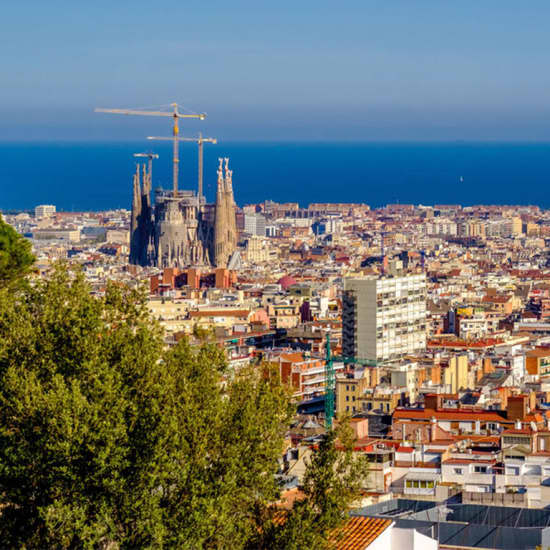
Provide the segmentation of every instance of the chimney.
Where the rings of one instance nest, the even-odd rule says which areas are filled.
[[[520,395],[508,397],[507,410],[507,416],[508,420],[521,420],[523,421],[528,413],[528,396],[524,394],[520,394]]]
[[[529,394],[529,412],[533,414],[537,407],[537,403],[536,392],[532,391]]]
[[[521,430],[522,428],[522,423],[520,419],[516,419],[514,428],[517,430]]]
[[[482,366],[481,368],[477,368],[475,372],[476,376],[476,382],[479,382],[483,376],[484,374],[484,372]]]
[[[429,441],[431,442],[435,441],[436,437],[436,428],[437,424],[436,419],[433,415],[430,420],[429,437]]]
[[[442,408],[443,396],[438,394],[427,394],[425,397],[425,410],[438,410]]]
[[[491,373],[495,371],[494,365],[492,364],[492,360],[490,357],[487,357],[483,358],[483,374],[487,374]]]
[[[503,410],[507,410],[508,404],[508,397],[510,393],[510,391],[508,387],[502,387],[498,389],[501,401],[501,409]]]

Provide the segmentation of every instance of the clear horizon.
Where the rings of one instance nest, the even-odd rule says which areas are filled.
[[[521,6],[508,0],[464,1],[460,3],[400,0],[390,3],[379,0],[350,1],[338,7],[326,1],[280,2],[273,6],[245,0],[199,4],[168,0],[159,7],[137,0],[130,5],[100,1],[88,5],[61,0],[46,3],[34,0],[4,5],[0,31],[2,38],[2,88],[0,92],[0,141],[127,141],[153,134],[169,135],[169,121],[148,117],[130,117],[93,113],[94,107],[140,108],[177,101],[192,110],[209,113],[205,122],[191,121],[183,125],[183,134],[195,135],[199,130],[230,142],[290,141],[309,142],[550,142],[549,74],[546,68],[550,40],[547,29],[550,3],[534,0]]]

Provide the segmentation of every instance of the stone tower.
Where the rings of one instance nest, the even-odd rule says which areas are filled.
[[[214,237],[214,265],[217,267],[226,267],[237,245],[237,236],[235,212],[235,207],[232,184],[232,171],[228,169],[228,158],[223,159],[219,159],[217,191],[215,210]],[[225,160],[225,174],[223,169]]]
[[[151,236],[153,232],[151,201],[151,176],[148,172],[144,163],[141,178],[139,165],[136,166],[136,172],[133,178],[133,195],[131,219],[130,238],[130,263],[138,265],[148,265],[148,252]]]

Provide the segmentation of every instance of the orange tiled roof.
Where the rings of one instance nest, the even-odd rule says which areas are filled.
[[[329,540],[339,550],[365,550],[375,540],[392,524],[392,520],[388,519],[365,517],[350,517],[343,526],[335,530]]]
[[[469,341],[460,339],[429,340],[427,344],[428,348],[436,347],[461,348],[481,348],[495,346],[504,343],[504,339],[500,338],[486,338]]]
[[[389,519],[355,516],[348,519],[343,525],[332,532],[329,538],[329,543],[334,546],[337,550],[366,550],[371,543],[382,534],[384,530],[390,526],[393,522]],[[287,514],[287,510],[278,510],[273,517],[274,524],[281,525],[286,521]]]
[[[527,352],[526,351],[526,356],[529,357],[542,357],[542,358],[550,356],[550,348],[536,348]]]
[[[434,417],[438,420],[472,421],[479,420],[487,422],[508,422],[504,413],[499,414],[500,411],[475,411],[456,409],[439,410],[421,409],[396,409],[393,414],[393,420],[404,419],[418,419],[429,420]]]
[[[189,313],[190,317],[246,317],[251,314],[249,310],[220,309],[222,310],[206,310],[190,311]]]

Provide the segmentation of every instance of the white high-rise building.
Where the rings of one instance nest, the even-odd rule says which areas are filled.
[[[266,237],[266,219],[263,215],[259,214],[244,214],[244,231],[249,234],[255,236]]]
[[[35,212],[35,218],[38,218],[49,217],[55,214],[56,213],[56,209],[55,205],[40,205],[35,207],[34,214]]]
[[[426,274],[413,274],[399,277],[381,276],[374,276],[344,279],[343,306],[343,354],[347,356],[378,361],[394,360],[426,349]]]

